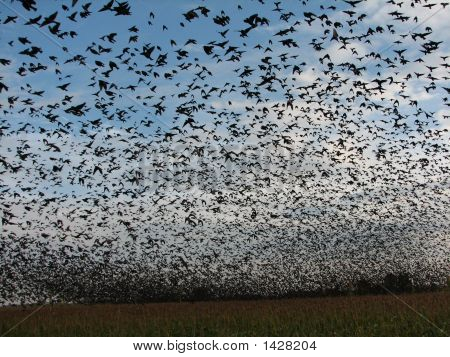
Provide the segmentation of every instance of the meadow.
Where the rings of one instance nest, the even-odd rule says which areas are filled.
[[[397,298],[392,295],[371,295],[278,299],[183,302],[152,303],[144,304],[64,304],[42,307],[30,317],[8,332],[11,328],[38,308],[38,306],[14,307],[0,307],[0,335],[15,336],[206,336],[449,336],[450,328],[450,292],[446,291],[400,294]]]

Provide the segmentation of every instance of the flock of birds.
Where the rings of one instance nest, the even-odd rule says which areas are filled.
[[[74,300],[136,300],[161,296],[177,296],[205,290],[214,295],[282,295],[291,292],[354,288],[357,281],[381,282],[387,274],[407,274],[416,285],[440,285],[450,273],[450,182],[449,107],[450,49],[445,32],[435,30],[449,14],[449,2],[441,0],[229,1],[201,1],[190,8],[191,2],[152,2],[71,0],[67,1],[4,0],[0,2],[1,41],[0,68],[0,196],[1,221],[0,302],[29,301],[58,296]]]

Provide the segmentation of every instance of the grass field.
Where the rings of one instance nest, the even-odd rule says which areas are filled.
[[[448,336],[450,331],[450,291],[424,293],[398,295],[409,307],[391,295],[352,296],[286,299],[280,300],[226,301],[134,304],[64,305],[46,306],[42,308],[7,334],[7,336],[198,336]],[[8,330],[35,310],[37,306],[0,308],[0,335],[5,334]],[[425,321],[425,317],[433,323]]]

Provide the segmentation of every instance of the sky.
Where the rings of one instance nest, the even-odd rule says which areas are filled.
[[[116,16],[113,10],[98,12],[107,2],[38,1],[29,12],[21,2],[0,0],[0,12],[1,64],[0,80],[7,88],[0,91],[0,193],[3,216],[3,250],[10,252],[21,246],[33,253],[45,245],[56,252],[69,247],[91,252],[99,261],[110,255],[118,261],[132,252],[151,261],[172,261],[177,254],[198,267],[210,256],[217,258],[204,269],[221,269],[229,263],[256,266],[281,259],[289,269],[306,270],[325,258],[333,271],[338,263],[342,272],[373,271],[372,261],[379,271],[409,267],[414,273],[429,265],[448,270],[449,233],[448,132],[450,128],[448,102],[450,46],[448,42],[450,7],[437,2],[335,1],[130,1],[130,16]],[[55,13],[59,28],[55,35],[43,19]],[[42,50],[32,57],[23,52],[34,46]],[[253,15],[259,20],[244,36]],[[37,25],[24,25],[30,19],[40,16]],[[396,265],[399,256],[406,258]]]

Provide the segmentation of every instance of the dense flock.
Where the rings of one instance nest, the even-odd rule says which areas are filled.
[[[440,0],[274,1],[169,1],[0,1],[0,209],[1,216],[0,303],[44,301],[142,301],[183,298],[273,296],[405,286],[420,289],[444,285],[450,272],[450,144],[450,89],[449,2]]]

